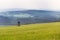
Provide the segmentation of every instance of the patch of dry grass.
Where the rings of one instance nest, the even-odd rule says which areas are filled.
[[[1,27],[0,28],[0,40],[60,40],[60,22],[55,22],[57,23],[50,23],[38,24],[33,24],[27,25],[23,25],[19,27],[15,26],[9,26],[3,27],[5,26]]]

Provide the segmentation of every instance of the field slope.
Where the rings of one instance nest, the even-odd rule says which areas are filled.
[[[0,29],[0,40],[60,40],[60,22],[57,22],[53,23],[49,23],[37,24],[24,25],[19,26],[21,27],[15,26],[1,26]]]

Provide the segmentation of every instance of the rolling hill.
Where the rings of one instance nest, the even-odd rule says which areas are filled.
[[[4,11],[0,12],[0,25],[16,25],[18,20],[19,22],[20,20],[21,24],[28,24],[31,23],[29,24],[33,23],[31,24],[36,23],[40,23],[53,22],[60,21],[60,12],[53,11],[41,10],[6,10],[8,11]]]

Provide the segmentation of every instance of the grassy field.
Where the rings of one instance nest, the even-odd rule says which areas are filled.
[[[19,26],[21,27],[15,26],[1,26],[0,29],[0,40],[60,40],[60,22],[57,22],[53,23],[49,23],[37,24],[24,25]]]

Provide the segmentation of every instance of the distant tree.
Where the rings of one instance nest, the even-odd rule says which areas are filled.
[[[18,26],[20,26],[20,21],[18,21]]]

